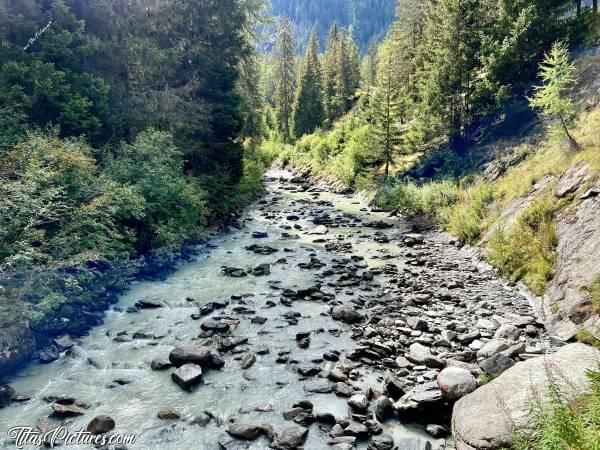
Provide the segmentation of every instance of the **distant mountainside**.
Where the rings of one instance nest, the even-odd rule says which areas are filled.
[[[361,51],[365,50],[372,41],[380,41],[385,35],[390,25],[395,18],[395,7],[398,0],[271,0],[272,6],[271,14],[275,16],[288,15],[294,24],[297,41],[300,49],[304,48],[313,27],[316,28],[322,46],[325,44],[330,27],[334,22],[343,27],[352,27],[354,38]],[[276,26],[272,25],[268,31],[268,35],[273,37]],[[264,47],[268,50],[273,43],[268,40]]]

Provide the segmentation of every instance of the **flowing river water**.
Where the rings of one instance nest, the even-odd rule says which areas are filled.
[[[1,447],[14,447],[4,432],[13,426],[51,427],[65,425],[71,430],[83,429],[96,415],[107,414],[116,421],[116,433],[135,433],[137,441],[126,448],[145,449],[218,449],[218,441],[233,418],[239,422],[265,422],[273,425],[276,431],[290,424],[281,413],[302,399],[312,401],[315,412],[328,412],[338,417],[349,416],[347,399],[333,394],[312,394],[304,389],[320,377],[299,377],[297,367],[317,364],[327,371],[337,364],[323,360],[323,353],[335,350],[343,355],[357,346],[352,337],[352,326],[332,319],[327,302],[296,300],[291,308],[280,303],[281,289],[301,289],[321,281],[324,292],[335,294],[335,300],[349,303],[357,294],[353,288],[337,287],[320,278],[320,270],[298,268],[313,256],[328,266],[341,256],[334,251],[326,251],[318,236],[306,232],[316,227],[309,219],[315,214],[328,213],[344,217],[343,225],[330,229],[327,237],[335,235],[338,242],[352,242],[352,255],[361,255],[372,269],[391,261],[381,256],[395,254],[396,244],[373,242],[374,229],[361,226],[361,220],[378,220],[392,222],[394,227],[377,232],[380,237],[405,232],[406,225],[397,219],[368,211],[356,197],[324,193],[317,194],[290,190],[290,185],[279,181],[280,176],[289,177],[288,172],[269,173],[266,196],[246,212],[237,231],[217,236],[201,249],[194,261],[182,263],[165,281],[136,282],[106,314],[104,325],[93,329],[57,361],[44,365],[33,362],[8,381],[16,391],[32,397],[30,401],[12,404],[0,410]],[[202,342],[200,324],[211,316],[239,321],[231,335],[248,337],[248,343],[224,354],[225,366],[219,370],[205,370],[202,383],[190,393],[180,389],[170,378],[171,370],[151,370],[150,363],[155,358],[166,359],[173,348]],[[84,415],[60,421],[48,417],[52,411],[50,403],[43,399],[50,396],[69,396],[88,406]],[[393,420],[383,424],[384,431],[398,439],[408,436],[418,436],[436,445],[445,442],[430,437],[420,428]],[[364,392],[369,388],[381,389],[382,373],[361,365],[352,385]],[[221,274],[222,266],[232,266],[248,270],[262,263],[271,263],[271,274],[267,276],[228,277]],[[305,444],[306,449],[327,449],[328,435],[313,424]],[[191,317],[202,306],[212,301],[229,302],[228,306],[198,320]],[[269,354],[259,354],[253,366],[245,370],[240,367],[240,359],[248,352],[255,352],[259,346],[268,346]],[[229,448],[267,449],[269,442],[265,436],[251,442],[237,442]],[[184,416],[179,420],[160,420],[156,414],[164,407],[178,408]],[[157,300],[165,306],[157,309],[126,310],[141,299]],[[261,256],[245,248],[257,243],[279,249],[277,253]],[[204,427],[191,422],[206,410],[217,418]],[[310,346],[304,350],[297,346],[296,333],[311,332]],[[124,331],[129,337],[140,331],[141,338],[118,342],[113,339]],[[291,310],[300,314],[297,324],[290,324],[283,315]],[[278,355],[290,351],[290,361],[285,364],[276,362]],[[268,238],[256,239],[251,235],[256,230],[268,232]],[[268,404],[273,411],[259,412],[254,408]],[[379,289],[377,275],[368,289]],[[263,324],[250,319],[256,315],[267,319]],[[402,267],[402,259],[393,259],[393,264]],[[364,440],[357,448],[367,448]]]

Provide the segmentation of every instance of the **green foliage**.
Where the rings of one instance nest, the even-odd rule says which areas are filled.
[[[489,383],[490,382],[494,379],[493,375],[490,374],[486,372],[483,372],[482,374],[478,376],[477,380],[478,386],[482,386]]]
[[[294,62],[295,50],[295,43],[292,34],[292,29],[291,24],[287,16],[281,18],[274,55],[274,78],[275,90],[274,94],[275,114],[278,128],[282,134],[284,143],[290,142],[292,138],[292,111],[296,86],[295,61]]]
[[[335,22],[346,28],[351,28],[355,39],[361,50],[365,50],[371,42],[378,42],[384,37],[389,25],[394,21],[394,9],[396,5],[396,0],[271,0],[273,15],[279,16],[288,15],[295,24],[295,32],[301,45],[304,46],[309,40],[313,29],[315,29],[320,39],[321,44],[325,44],[331,24]]]
[[[556,205],[549,198],[543,198],[536,201],[519,216],[516,226],[507,232],[500,228],[495,233],[490,243],[489,260],[506,276],[515,281],[522,279],[532,291],[538,295],[542,295],[548,281],[552,278],[554,271],[555,250],[558,242],[554,220]]]
[[[569,385],[568,380],[563,380],[560,372],[550,365],[546,370],[549,384],[549,398],[547,404],[542,405],[534,399],[531,400],[530,411],[526,425],[515,431],[513,447],[516,450],[561,450],[565,449],[582,450],[600,450],[600,371],[596,370],[588,372],[589,385],[584,392],[573,392]]]
[[[557,42],[545,56],[544,60],[540,67],[540,74],[543,84],[533,88],[535,92],[530,101],[531,106],[540,110],[541,115],[551,121],[564,132],[574,150],[580,150],[579,145],[570,133],[569,128],[575,116],[576,106],[570,94],[571,88],[575,81],[576,68],[570,61],[569,51],[565,44]]]
[[[460,201],[448,211],[443,219],[445,224],[446,229],[459,238],[460,241],[464,243],[475,244],[481,236],[482,232],[485,228],[485,220],[488,205],[492,202],[494,194],[494,188],[488,184],[482,183],[467,188],[461,192],[459,197]]]
[[[582,328],[577,332],[575,337],[577,341],[594,347],[600,350],[600,340],[595,336],[588,330]]]
[[[26,131],[25,116],[14,109],[10,107],[2,107],[0,110],[0,151],[9,149],[15,145],[25,137]]]
[[[321,66],[319,59],[319,46],[316,34],[314,32],[308,45],[303,64],[300,73],[296,95],[293,107],[293,119],[295,134],[298,138],[314,132],[323,122],[325,115],[323,103],[323,96]]]
[[[354,102],[354,95],[360,83],[360,60],[357,47],[350,34],[343,31],[334,23],[330,32],[325,53],[323,57],[324,93],[325,110],[328,122],[332,123],[350,110]]]
[[[425,216],[431,218],[439,218],[439,214],[451,206],[457,201],[459,193],[459,186],[455,183],[451,181],[441,181],[419,185],[409,182],[405,183],[401,182],[384,187],[380,193],[377,201],[381,206],[393,209],[397,208],[408,213],[412,214]]]

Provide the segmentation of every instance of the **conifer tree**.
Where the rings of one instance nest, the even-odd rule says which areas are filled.
[[[295,44],[292,32],[292,26],[288,17],[284,16],[281,20],[275,50],[274,60],[275,70],[275,93],[274,98],[277,124],[283,136],[284,142],[289,143],[292,137],[292,111],[294,100],[296,86],[295,63],[294,65]]]
[[[325,106],[327,117],[330,123],[336,120],[351,109],[353,102],[352,98],[360,82],[360,59],[358,49],[350,34],[341,30],[334,24],[331,29],[323,62],[324,67],[325,101]]]
[[[546,54],[544,61],[540,66],[540,74],[543,84],[534,87],[535,92],[533,97],[529,99],[531,106],[540,110],[540,114],[561,130],[567,138],[572,149],[576,151],[580,150],[580,146],[569,129],[575,115],[576,109],[575,103],[569,94],[575,79],[576,68],[570,60],[568,48],[564,44],[557,42],[553,46],[550,52]]]
[[[337,93],[338,72],[340,56],[339,54],[340,48],[340,30],[335,22],[331,28],[326,46],[326,50],[323,59],[324,96],[327,119],[331,123],[342,114],[342,105],[339,104],[339,99]]]
[[[385,180],[389,177],[390,166],[394,164],[395,160],[402,150],[402,138],[405,131],[404,118],[405,110],[401,79],[397,75],[394,41],[388,40],[381,45],[379,53],[379,63],[377,69],[376,87],[371,102],[371,119],[375,141],[375,152],[372,156],[373,162],[384,165]]]
[[[293,118],[295,134],[298,138],[311,133],[322,124],[325,116],[323,102],[323,93],[321,67],[319,59],[319,45],[317,36],[314,30],[308,45],[301,69],[293,110]]]

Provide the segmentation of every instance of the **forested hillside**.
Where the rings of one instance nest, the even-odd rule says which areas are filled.
[[[92,297],[103,290],[110,273],[124,279],[134,270],[121,265],[162,248],[177,253],[183,244],[201,238],[209,225],[228,216],[246,201],[253,169],[260,178],[259,162],[247,157],[260,133],[261,100],[256,79],[259,70],[251,34],[258,12],[258,3],[233,0],[137,2],[118,0],[19,0],[0,3],[0,271],[4,274],[0,313],[3,318],[38,319],[68,301]],[[10,300],[18,293],[25,301]]]
[[[336,23],[341,27],[350,28],[360,50],[365,51],[371,43],[375,43],[383,39],[395,16],[396,0],[271,0],[272,7],[271,13],[275,16],[287,15],[294,24],[294,34],[302,48],[306,45],[314,28],[317,32],[321,45],[325,44],[331,24]]]

